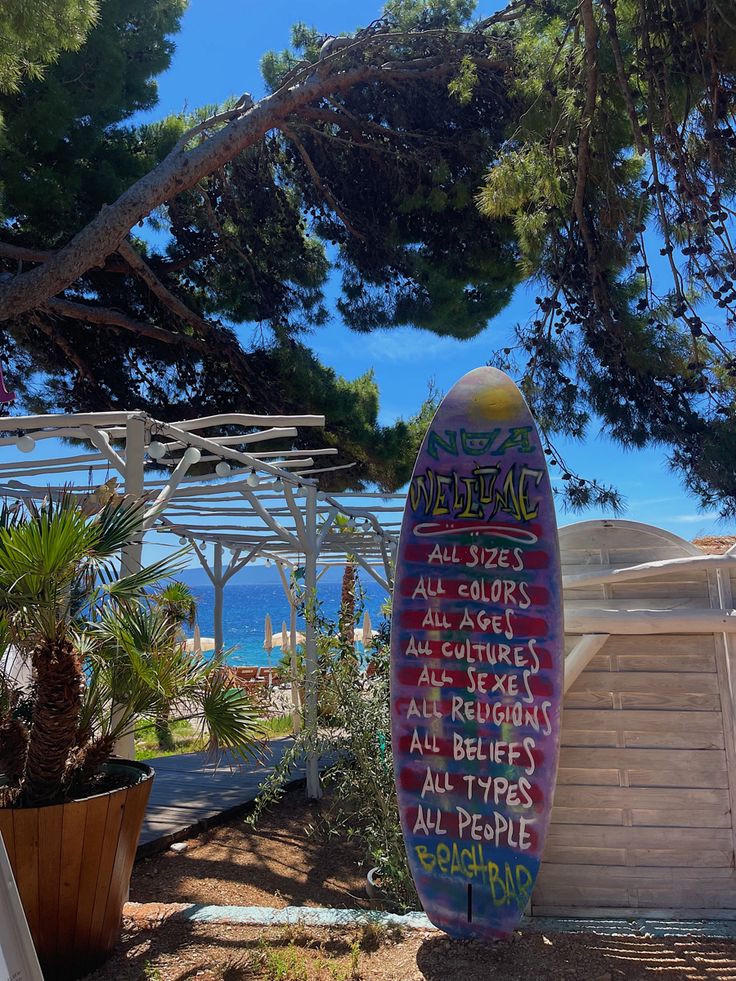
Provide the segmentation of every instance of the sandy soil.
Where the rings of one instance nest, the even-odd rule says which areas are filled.
[[[402,937],[385,934],[319,930],[269,929],[211,924],[202,926],[170,921],[152,930],[128,929],[116,954],[104,967],[88,977],[90,981],[183,981],[197,977],[201,981],[455,981],[638,981],[736,981],[736,942],[689,938],[647,939],[640,937],[603,937],[592,934],[545,935],[526,930],[509,941],[488,946],[475,942],[456,942],[436,933],[408,932]]]
[[[182,902],[227,905],[262,905],[280,908],[289,905],[321,906],[341,908],[360,908],[367,905],[365,890],[365,870],[360,867],[362,856],[360,849],[327,833],[324,814],[330,803],[308,804],[303,790],[294,790],[252,829],[241,816],[190,841],[186,851],[179,853],[168,851],[135,864],[131,884],[130,900],[136,902]]]

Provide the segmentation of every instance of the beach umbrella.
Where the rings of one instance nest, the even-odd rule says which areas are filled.
[[[272,625],[270,616],[267,612],[265,616],[264,627],[264,639],[263,646],[269,653],[273,646],[273,640]]]
[[[197,621],[195,621],[193,635],[193,650],[197,653],[202,653],[201,633],[199,625]]]
[[[282,631],[272,635],[273,646],[280,646],[285,651],[291,651],[292,647],[291,642],[291,634],[287,630],[282,641]],[[303,644],[305,641],[305,635],[300,632],[295,632],[295,644]]]
[[[362,640],[365,649],[371,641],[373,636],[372,624],[369,612],[366,609],[363,620]]]
[[[289,649],[289,636],[287,630],[286,622],[282,619],[282,628],[281,635],[279,639],[279,645],[281,648],[283,653],[287,653]],[[269,687],[272,683],[273,677],[271,673],[269,675]],[[270,653],[269,651],[269,673],[270,671],[271,666]]]
[[[198,646],[196,644],[197,638],[188,638],[185,643],[185,648],[187,652],[193,652],[200,653],[204,651],[211,651],[215,649],[215,642],[214,638],[200,636]]]

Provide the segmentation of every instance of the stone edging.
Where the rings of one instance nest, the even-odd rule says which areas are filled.
[[[227,906],[175,903],[126,903],[123,916],[135,926],[151,928],[171,919],[196,923],[223,923],[262,926],[300,926],[330,928],[341,928],[371,924],[411,930],[433,931],[437,929],[422,912],[413,912],[402,915],[372,910],[354,910],[290,906],[280,909],[258,906]],[[560,933],[590,933],[613,936],[692,936],[736,939],[736,921],[693,920],[611,919],[598,920],[590,919],[540,917],[523,919],[521,928],[535,932]]]

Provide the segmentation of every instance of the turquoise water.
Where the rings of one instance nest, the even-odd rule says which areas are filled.
[[[274,633],[281,632],[282,620],[289,626],[289,606],[280,583],[268,584],[247,584],[229,583],[224,590],[223,632],[225,649],[234,649],[228,660],[232,665],[268,665],[268,656],[263,647],[265,614],[270,614]],[[198,620],[202,636],[214,637],[214,590],[211,585],[195,586],[190,587],[198,602]],[[372,579],[362,584],[365,605],[371,617],[373,628],[377,629],[382,619],[380,608],[386,599],[386,592]],[[339,582],[327,582],[319,585],[319,599],[322,616],[336,620],[341,588]],[[272,662],[280,657],[280,648],[274,648]],[[304,631],[303,619],[298,619],[297,629]],[[361,613],[358,626],[363,626]]]

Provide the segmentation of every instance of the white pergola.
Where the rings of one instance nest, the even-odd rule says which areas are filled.
[[[298,448],[274,449],[272,444],[297,439],[300,427],[324,427],[323,415],[271,416],[231,413],[166,423],[139,411],[11,417],[3,422],[0,448],[13,446],[25,454],[24,458],[0,463],[0,497],[18,499],[40,499],[65,492],[86,499],[106,484],[110,494],[118,491],[147,502],[144,533],[124,551],[121,564],[124,571],[139,569],[145,533],[168,534],[190,543],[215,589],[215,648],[222,651],[224,588],[229,579],[254,559],[272,560],[276,565],[291,608],[291,630],[294,635],[296,610],[287,573],[302,567],[306,596],[316,595],[318,577],[329,566],[354,561],[388,591],[392,588],[394,556],[404,501],[403,495],[323,493],[319,488],[319,476],[352,466],[318,466],[322,458],[338,453],[332,446],[305,451]],[[317,730],[317,656],[314,624],[307,618],[305,633],[305,727]],[[66,439],[86,444],[90,449],[77,455],[44,457],[43,440]],[[307,760],[308,795],[320,796],[317,757]],[[206,544],[213,545],[213,561],[207,561]]]

